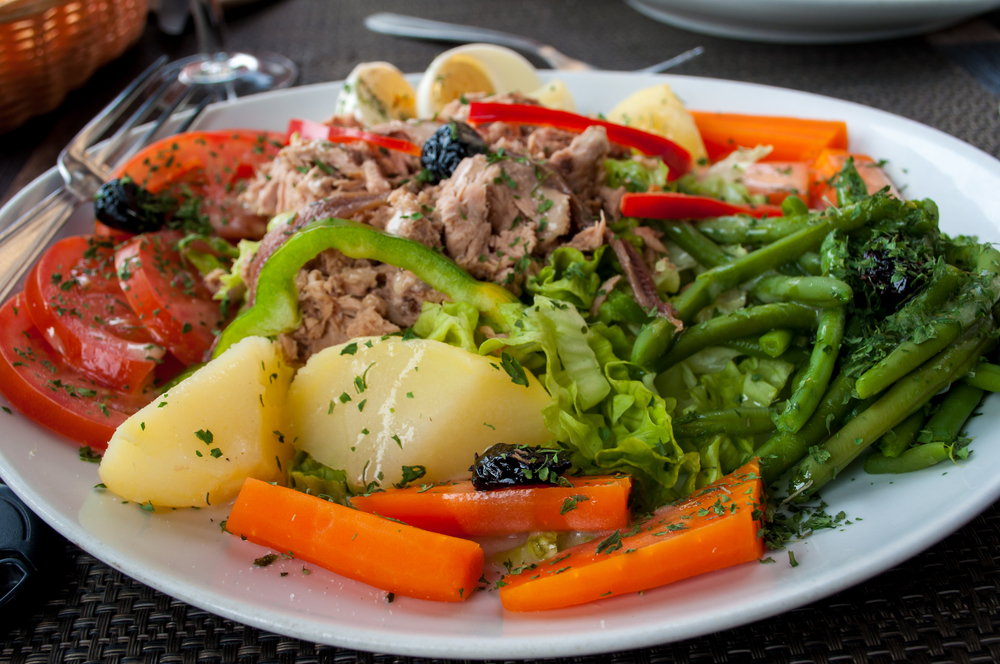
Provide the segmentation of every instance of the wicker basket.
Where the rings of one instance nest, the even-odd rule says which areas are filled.
[[[140,37],[145,27],[147,0],[0,0],[0,133],[14,129],[31,117],[53,110],[63,101],[69,91],[83,85],[97,68],[117,57]]]

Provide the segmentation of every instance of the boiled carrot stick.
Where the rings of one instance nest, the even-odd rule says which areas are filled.
[[[483,570],[484,554],[478,543],[426,531],[372,514],[361,512],[290,489],[247,478],[226,524],[226,529],[255,543],[283,552],[290,552],[297,558],[395,594],[422,599],[457,602],[470,597]]]
[[[499,597],[507,610],[520,612],[561,608],[585,603],[605,597],[644,590],[703,573],[756,559],[763,555],[763,540],[757,536],[762,509],[759,505],[762,486],[758,464],[754,461],[678,503],[657,510],[649,519],[639,522],[628,531],[618,531],[599,541],[592,541],[566,550],[553,559],[530,565],[503,579]]]
[[[807,161],[812,159],[824,148],[846,149],[848,142],[847,128],[845,122],[769,116],[762,116],[702,111],[690,111],[705,144],[709,158],[713,161],[721,159],[739,147],[752,148],[758,145],[770,145],[774,148],[764,161]]]
[[[629,477],[591,476],[568,478],[571,487],[556,486],[507,488],[488,491],[476,491],[469,480],[395,489],[351,498],[352,505],[359,510],[399,519],[413,526],[438,533],[461,537],[502,535],[530,531],[612,530],[626,527],[629,519],[628,503],[631,481]]]

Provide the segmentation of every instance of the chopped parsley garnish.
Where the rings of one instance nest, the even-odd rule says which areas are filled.
[[[279,556],[273,553],[271,553],[254,560],[253,563],[255,566],[262,567],[266,567],[278,560]]]
[[[504,351],[501,355],[501,366],[510,377],[513,383],[527,387],[529,383],[523,368],[518,361]]]

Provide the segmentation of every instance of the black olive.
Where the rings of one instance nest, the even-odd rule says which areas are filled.
[[[472,485],[478,491],[520,486],[545,485],[557,484],[561,473],[569,469],[571,464],[567,452],[557,449],[513,445],[502,443],[498,443],[489,448],[482,456],[476,455],[475,464],[469,469],[473,472]]]
[[[109,181],[102,185],[94,197],[95,214],[98,220],[110,227],[131,233],[138,234],[156,231],[162,228],[166,222],[166,215],[160,198],[126,177]]]
[[[859,271],[858,276],[863,286],[862,293],[868,300],[868,306],[887,312],[896,311],[901,304],[922,287],[924,280],[923,267],[905,259],[891,257],[887,251],[870,249],[864,252],[863,266]]]
[[[423,145],[421,157],[421,166],[433,176],[434,182],[450,177],[461,161],[467,157],[486,153],[488,149],[486,144],[474,128],[464,123],[453,121],[441,126]]]

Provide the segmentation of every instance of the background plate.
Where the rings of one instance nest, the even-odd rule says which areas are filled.
[[[743,0],[624,0],[634,9],[651,18],[680,28],[715,36],[766,42],[811,44],[871,41],[922,34],[947,27],[975,15],[1000,6],[999,0],[757,0],[750,2]]]
[[[844,510],[853,523],[840,531],[824,531],[792,547],[801,566],[791,569],[784,552],[773,553],[778,565],[747,564],[694,578],[638,595],[622,596],[571,609],[537,614],[504,613],[495,594],[484,592],[457,606],[400,598],[388,605],[382,592],[316,568],[306,577],[298,560],[282,560],[262,569],[251,564],[264,550],[219,531],[229,506],[151,515],[105,491],[96,490],[97,466],[80,462],[76,448],[21,416],[0,414],[0,474],[34,511],[74,543],[134,578],[186,602],[255,627],[300,638],[357,649],[419,656],[482,658],[553,657],[632,649],[718,631],[789,610],[864,580],[908,558],[960,527],[1000,496],[1000,414],[995,397],[988,398],[983,416],[972,421],[973,455],[960,466],[945,464],[901,477],[868,476],[858,467],[843,475],[823,494],[833,512]],[[887,170],[910,197],[932,197],[941,205],[943,229],[1000,241],[1000,209],[994,198],[1000,187],[1000,162],[939,131],[877,110],[814,95],[754,85],[698,78],[601,72],[561,73],[583,110],[606,111],[627,94],[658,82],[668,81],[691,108],[847,120],[853,149],[889,160]],[[243,127],[282,131],[292,116],[321,120],[331,113],[340,84],[322,84],[258,96],[208,110],[199,122],[201,129]],[[0,213],[0,228],[60,184],[54,169],[21,191]],[[61,234],[86,233],[92,228],[90,210],[81,210]]]

